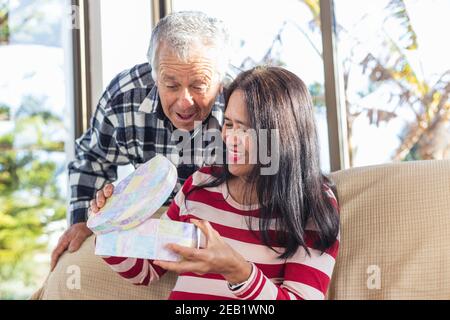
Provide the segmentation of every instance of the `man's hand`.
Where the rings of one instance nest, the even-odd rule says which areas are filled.
[[[93,232],[87,227],[85,222],[81,222],[83,223],[78,223],[73,225],[67,230],[64,233],[60,238],[57,247],[53,251],[51,257],[51,270],[52,272],[56,265],[59,258],[68,247],[69,252],[73,252],[78,250],[85,239],[89,237]]]
[[[82,244],[92,233],[92,232],[87,226],[85,222],[72,225],[60,238],[57,247],[53,251],[51,257],[51,272],[55,267],[60,257],[67,248],[69,252],[74,252],[78,250]],[[111,184],[106,184],[102,190],[97,191],[95,199],[91,200],[89,211],[96,213],[104,206],[108,198],[113,194],[114,186]]]

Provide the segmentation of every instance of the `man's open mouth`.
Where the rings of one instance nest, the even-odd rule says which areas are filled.
[[[181,119],[183,121],[189,121],[191,120],[195,117],[196,113],[192,113],[186,114],[176,113],[179,119]]]

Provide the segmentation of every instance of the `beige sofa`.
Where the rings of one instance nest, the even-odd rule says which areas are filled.
[[[341,247],[328,294],[328,299],[450,299],[450,160],[399,163],[343,170],[332,174],[338,190],[341,209]],[[129,284],[118,275],[114,273],[97,257],[84,258],[83,252],[93,251],[93,237],[84,243],[81,251],[70,254],[64,254],[54,272],[50,274],[45,284],[32,298],[37,299],[162,299],[166,298],[175,281],[176,275],[168,274],[158,282],[148,287],[139,287]],[[79,286],[74,285],[74,274],[79,272]]]

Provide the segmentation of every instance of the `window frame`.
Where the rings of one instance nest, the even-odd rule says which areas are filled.
[[[73,29],[72,40],[73,47],[74,81],[75,136],[79,137],[88,129],[91,116],[102,90],[101,46],[97,45],[101,42],[100,6],[96,1],[90,2],[86,0],[71,0],[72,4],[79,7],[79,29]],[[330,166],[331,172],[349,168],[349,159],[346,129],[346,117],[343,87],[343,75],[339,67],[336,42],[334,7],[334,0],[320,0],[320,10],[325,86],[325,101],[326,101]],[[149,0],[151,4],[152,28],[162,18],[172,12],[172,0]]]
[[[71,0],[72,7],[78,8],[76,17],[79,28],[72,28],[72,49],[73,81],[73,95],[74,125],[74,134],[76,138],[80,137],[89,127],[89,121],[92,115],[92,111],[91,68],[90,39],[89,35],[90,25],[89,12],[90,8],[88,0]]]
[[[350,167],[348,148],[346,122],[346,112],[344,98],[345,96],[343,84],[343,74],[339,67],[337,49],[337,42],[335,28],[334,0],[320,0],[320,11],[322,38],[325,87],[325,97],[327,114],[330,167],[331,172],[346,169]]]

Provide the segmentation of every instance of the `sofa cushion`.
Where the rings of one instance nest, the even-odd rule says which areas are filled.
[[[378,166],[356,168],[337,172],[331,175],[337,186],[341,213],[341,237],[340,250],[328,294],[329,299],[450,299],[450,160],[435,160],[397,163]]]
[[[170,272],[166,273],[159,281],[156,281],[149,286],[137,286],[127,281],[114,271],[98,256],[94,255],[95,245],[95,237],[91,235],[82,245],[78,251],[71,253],[66,252],[61,256],[55,269],[49,275],[43,286],[31,297],[31,299],[54,300],[158,300],[167,299],[176,282],[177,274]],[[160,217],[167,209],[167,207],[163,207],[155,213],[154,218]]]
[[[328,299],[450,299],[450,160],[440,160],[390,164],[350,169],[333,173],[332,178],[336,182],[341,210],[341,242],[340,249],[328,294]],[[147,287],[137,287],[124,280],[110,269],[100,258],[93,255],[94,247],[93,236],[85,242],[80,250],[74,253],[67,253],[62,256],[54,272],[50,274],[44,286],[32,298],[37,299],[165,299],[174,285],[176,277],[174,273],[168,273],[160,280]],[[78,266],[80,269],[81,289],[72,288],[71,277],[73,270],[72,266]]]

